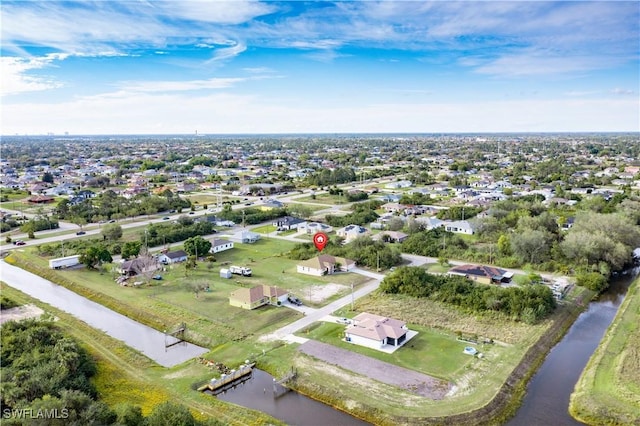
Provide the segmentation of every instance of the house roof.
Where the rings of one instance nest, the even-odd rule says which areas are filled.
[[[308,267],[314,269],[322,270],[327,269],[334,265],[338,263],[346,266],[356,263],[353,260],[340,257],[336,257],[328,254],[324,254],[304,261],[297,264],[297,265]]]
[[[496,277],[501,278],[508,272],[502,269],[488,266],[480,265],[473,265],[467,264],[454,267],[449,270],[449,274],[450,273],[465,275],[470,275],[492,279]]]
[[[261,300],[265,297],[280,297],[289,293],[285,290],[275,286],[261,285],[250,288],[241,288],[236,290],[231,293],[230,298],[238,301],[244,303],[252,304]]]
[[[213,239],[212,242],[212,247],[214,247],[223,246],[231,243],[231,241],[224,239]]]
[[[407,330],[403,328],[406,324],[402,321],[390,318],[364,312],[354,317],[354,324],[348,327],[347,333],[375,340],[382,340],[387,337],[396,339],[406,334]]]
[[[175,259],[185,257],[189,256],[188,255],[185,251],[181,250],[177,250],[179,251],[169,252],[164,255],[171,259]]]

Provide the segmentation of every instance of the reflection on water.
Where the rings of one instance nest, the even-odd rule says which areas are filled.
[[[38,276],[6,263],[2,261],[2,280],[11,286],[39,300],[73,315],[91,326],[103,331],[110,336],[120,340],[129,346],[141,352],[162,366],[169,367],[176,365],[207,352],[207,349],[188,343],[182,342],[166,349],[166,345],[177,341],[174,338],[131,319]]]
[[[550,352],[542,366],[532,379],[527,388],[527,393],[515,417],[506,424],[512,426],[582,425],[568,414],[570,396],[583,369],[600,342],[606,330],[614,318],[630,284],[640,271],[637,267],[633,272],[611,281],[611,286],[599,299],[590,303],[588,309],[580,315],[564,337]]]
[[[294,391],[290,391],[278,384],[274,384],[274,377],[261,370],[254,368],[251,379],[240,385],[218,395],[218,399],[247,407],[266,413],[291,425],[304,426],[362,426],[370,424],[334,409],[329,406],[302,395]]]

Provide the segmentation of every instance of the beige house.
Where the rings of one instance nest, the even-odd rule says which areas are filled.
[[[407,335],[408,329],[405,322],[399,320],[363,312],[352,319],[353,323],[346,328],[345,333],[345,341],[374,349],[381,349],[388,345],[397,347],[403,345],[407,340]]]
[[[288,293],[286,290],[273,286],[260,285],[250,288],[241,288],[232,292],[230,295],[229,300],[230,305],[233,306],[251,310],[261,306],[270,304],[275,305],[280,305],[287,299]]]
[[[330,275],[336,272],[347,272],[355,268],[355,261],[349,259],[327,255],[319,255],[319,256],[309,259],[297,264],[297,272],[304,274],[317,276]]]

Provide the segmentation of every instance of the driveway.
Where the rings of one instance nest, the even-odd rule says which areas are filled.
[[[299,346],[298,350],[303,353],[326,362],[389,385],[395,386],[430,399],[438,400],[443,399],[452,387],[451,383],[411,370],[372,358],[327,344],[312,340],[309,340]]]

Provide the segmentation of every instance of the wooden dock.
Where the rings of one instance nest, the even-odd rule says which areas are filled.
[[[223,374],[219,379],[213,379],[208,383],[197,389],[200,391],[209,391],[216,395],[231,387],[249,380],[251,377],[252,370],[256,363],[251,364],[246,364],[242,366],[237,370],[232,370],[230,374]]]

